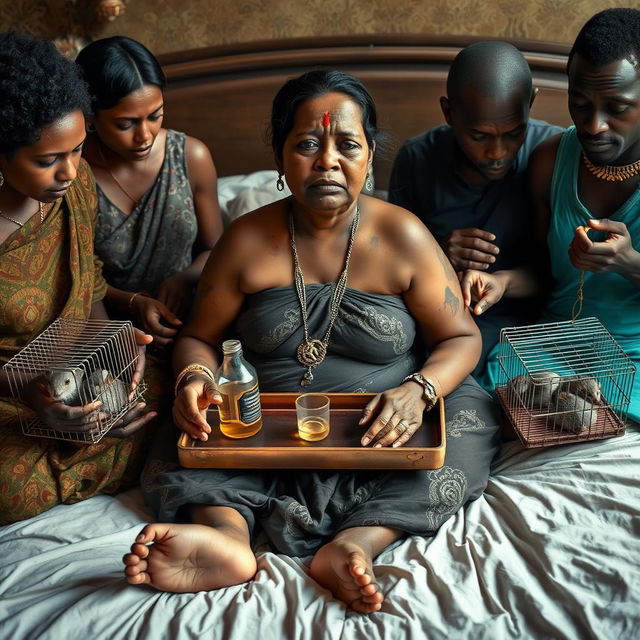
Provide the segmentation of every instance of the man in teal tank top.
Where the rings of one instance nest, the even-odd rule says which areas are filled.
[[[539,250],[538,269],[504,271],[491,274],[467,270],[461,283],[465,300],[475,314],[481,314],[503,297],[528,297],[546,287],[550,294],[540,322],[571,320],[582,271],[584,275],[582,317],[596,316],[640,369],[640,11],[632,9],[609,9],[595,15],[582,28],[569,55],[568,70],[569,110],[575,126],[538,146],[530,162],[530,187],[536,215]],[[636,375],[629,413],[631,419],[640,423],[640,375]],[[484,383],[492,391],[497,375],[496,349],[490,356]]]

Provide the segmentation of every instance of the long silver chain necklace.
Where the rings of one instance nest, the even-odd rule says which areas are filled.
[[[308,327],[306,288],[302,271],[300,267],[295,238],[295,232],[293,212],[289,213],[289,226],[294,264],[294,282],[300,304],[304,335],[304,341],[297,347],[297,359],[306,369],[305,373],[300,382],[300,386],[308,386],[313,380],[312,368],[322,363],[326,356],[329,339],[334,323],[337,318],[339,307],[347,287],[348,270],[351,254],[360,217],[359,208],[356,204],[356,211],[352,222],[349,241],[343,270],[336,283],[330,303],[329,323],[323,339],[310,339]]]
[[[24,223],[23,223],[4,213],[0,210],[0,216],[19,226],[20,228],[24,227]],[[39,202],[39,207],[40,221],[41,225],[44,222],[45,216],[43,204],[42,202]]]

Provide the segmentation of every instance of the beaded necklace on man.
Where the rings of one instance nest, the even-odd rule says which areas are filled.
[[[630,164],[622,166],[602,165],[595,165],[589,160],[585,153],[582,153],[583,161],[588,171],[596,177],[603,180],[610,181],[623,181],[640,174],[640,160]]]
[[[293,212],[289,212],[289,227],[294,264],[294,282],[300,305],[304,335],[304,341],[297,347],[297,359],[306,369],[305,373],[300,382],[300,386],[307,386],[312,382],[314,377],[312,371],[314,367],[322,363],[326,355],[330,336],[334,323],[337,318],[339,307],[347,287],[348,269],[356,232],[358,227],[360,216],[359,207],[356,205],[356,211],[353,218],[343,271],[337,280],[330,303],[329,323],[324,336],[322,340],[316,339],[310,339],[308,327],[306,291],[302,270],[300,266],[295,239],[295,229]]]

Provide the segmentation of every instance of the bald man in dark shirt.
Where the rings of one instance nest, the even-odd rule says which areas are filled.
[[[447,124],[430,130],[408,141],[398,153],[393,168],[389,192],[389,201],[415,213],[429,228],[440,243],[456,270],[475,269],[491,272],[520,266],[527,260],[531,234],[530,204],[526,189],[526,174],[529,156],[539,143],[563,129],[529,118],[529,111],[536,94],[528,64],[518,49],[505,42],[478,42],[465,48],[456,56],[447,78],[447,96],[440,99],[442,110]],[[538,305],[530,300],[503,300],[489,313],[475,318],[483,336],[483,352],[473,375],[482,373],[487,352],[497,341],[501,327],[528,323],[535,319]]]

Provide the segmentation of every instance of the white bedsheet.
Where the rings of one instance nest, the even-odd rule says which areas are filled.
[[[129,586],[123,579],[121,558],[144,523],[152,518],[137,489],[116,497],[100,496],[72,506],[59,506],[29,521],[0,528],[0,636],[7,639],[102,640],[220,638],[236,640],[305,639],[488,638],[638,639],[640,630],[640,431],[633,426],[625,436],[586,444],[525,451],[516,443],[507,444],[495,466],[486,494],[447,522],[433,539],[409,538],[387,550],[377,559],[377,579],[387,597],[381,612],[366,616],[350,612],[305,575],[309,559],[288,558],[264,550],[259,553],[259,569],[255,582],[214,592],[176,595],[156,592],[150,588]]]

